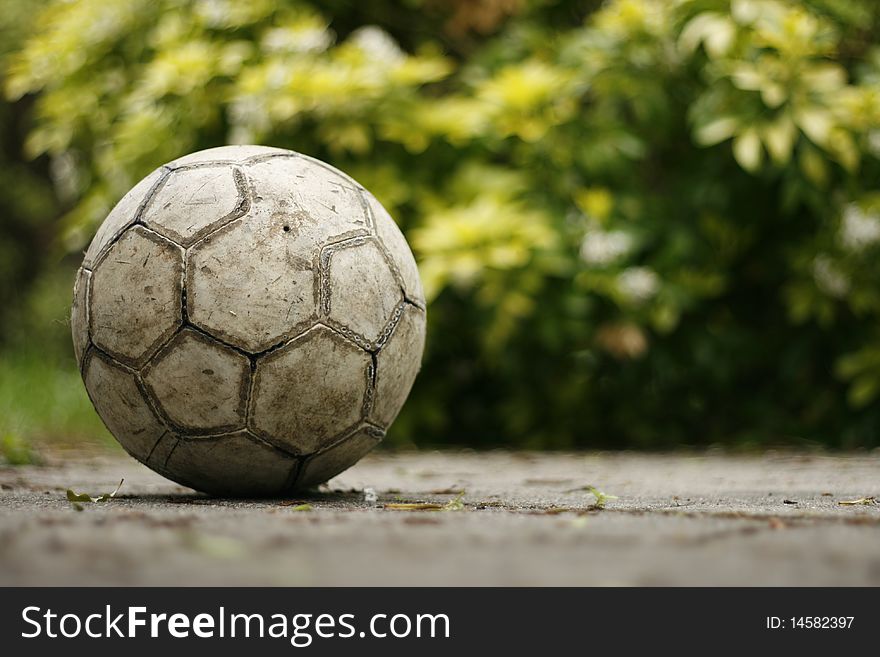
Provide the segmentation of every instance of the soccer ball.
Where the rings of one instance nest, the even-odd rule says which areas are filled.
[[[291,151],[257,146],[231,146],[196,152],[161,167],[136,184],[110,212],[86,253],[74,287],[72,329],[75,353],[90,399],[107,427],[133,457],[172,480],[212,494],[275,495],[320,484],[354,464],[381,440],[403,404],[419,369],[425,339],[425,302],[415,262],[402,232],[374,197],[351,178],[322,162]]]

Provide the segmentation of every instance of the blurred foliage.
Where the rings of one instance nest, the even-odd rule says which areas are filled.
[[[0,462],[15,465],[33,463],[40,461],[32,442],[54,438],[60,432],[75,440],[107,440],[109,436],[92,409],[70,356],[69,329],[66,324],[69,306],[71,273],[60,260],[61,250],[52,248],[62,205],[56,190],[50,158],[45,155],[26,157],[23,151],[25,137],[32,124],[34,97],[0,98],[0,260]],[[13,55],[29,35],[34,15],[45,3],[41,0],[26,3],[19,0],[0,0],[0,58],[5,59]],[[5,83],[9,76],[0,68],[0,83]],[[67,257],[71,265],[78,258]]]
[[[393,433],[398,441],[539,447],[815,440],[838,446],[880,445],[880,188],[880,4],[870,0],[580,0],[384,0],[369,3],[254,0],[83,0],[51,2],[36,18],[26,45],[7,58],[4,86],[8,104],[33,101],[34,118],[23,147],[28,156],[50,161],[55,193],[67,211],[56,226],[60,250],[79,251],[117,199],[152,168],[183,153],[225,143],[262,143],[291,148],[333,162],[372,190],[404,227],[419,259],[430,304],[429,349],[421,377]]]
[[[23,157],[22,142],[28,129],[32,103],[30,98],[8,100],[0,95],[0,212],[2,216],[0,223],[0,327],[5,327],[15,315],[13,309],[25,301],[29,284],[33,282],[47,262],[44,246],[55,233],[58,207],[48,170],[48,158],[43,157],[33,160]],[[39,8],[43,2],[23,3],[18,0],[0,0],[0,62],[16,51],[27,35],[35,7]],[[0,69],[0,85],[6,82],[5,72]]]
[[[113,440],[92,408],[71,354],[69,322],[68,318],[73,270],[56,266],[46,270],[31,284],[31,290],[23,304],[17,306],[13,320],[5,330],[5,345],[0,351],[0,463],[4,458],[9,462],[33,461],[36,453],[26,448],[28,443],[59,442],[89,442],[104,445],[112,444]]]

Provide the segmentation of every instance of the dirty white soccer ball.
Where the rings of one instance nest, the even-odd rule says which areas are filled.
[[[416,265],[403,235],[376,199],[351,178],[326,164],[291,151],[257,146],[229,146],[194,153],[165,165],[144,178],[110,212],[87,251],[74,288],[72,327],[75,352],[89,396],[107,427],[132,456],[164,476],[191,487],[215,494],[272,495],[320,484],[354,464],[380,441],[405,401],[419,368],[425,338],[425,303]]]

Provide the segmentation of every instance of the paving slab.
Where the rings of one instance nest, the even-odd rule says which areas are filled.
[[[772,452],[759,455],[734,455],[721,452],[649,454],[626,453],[433,452],[374,453],[312,495],[284,499],[247,500],[211,498],[169,482],[126,456],[67,451],[51,452],[43,466],[0,468],[0,585],[504,585],[880,585],[880,506],[869,501],[880,496],[880,452],[839,454]],[[126,480],[116,499],[76,509],[65,497],[66,488],[95,495],[111,491],[122,477]],[[615,497],[598,510],[590,485]],[[441,510],[414,510],[416,502],[437,505]]]

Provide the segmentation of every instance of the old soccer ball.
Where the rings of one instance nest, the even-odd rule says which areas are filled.
[[[200,151],[164,165],[139,182],[110,212],[87,251],[75,283],[71,323],[75,352],[89,396],[106,426],[132,456],[171,480],[214,494],[275,495],[320,484],[354,464],[381,440],[405,401],[419,368],[425,338],[425,303],[416,265],[405,238],[377,200],[350,177],[322,162],[291,151],[257,146],[231,146]]]

